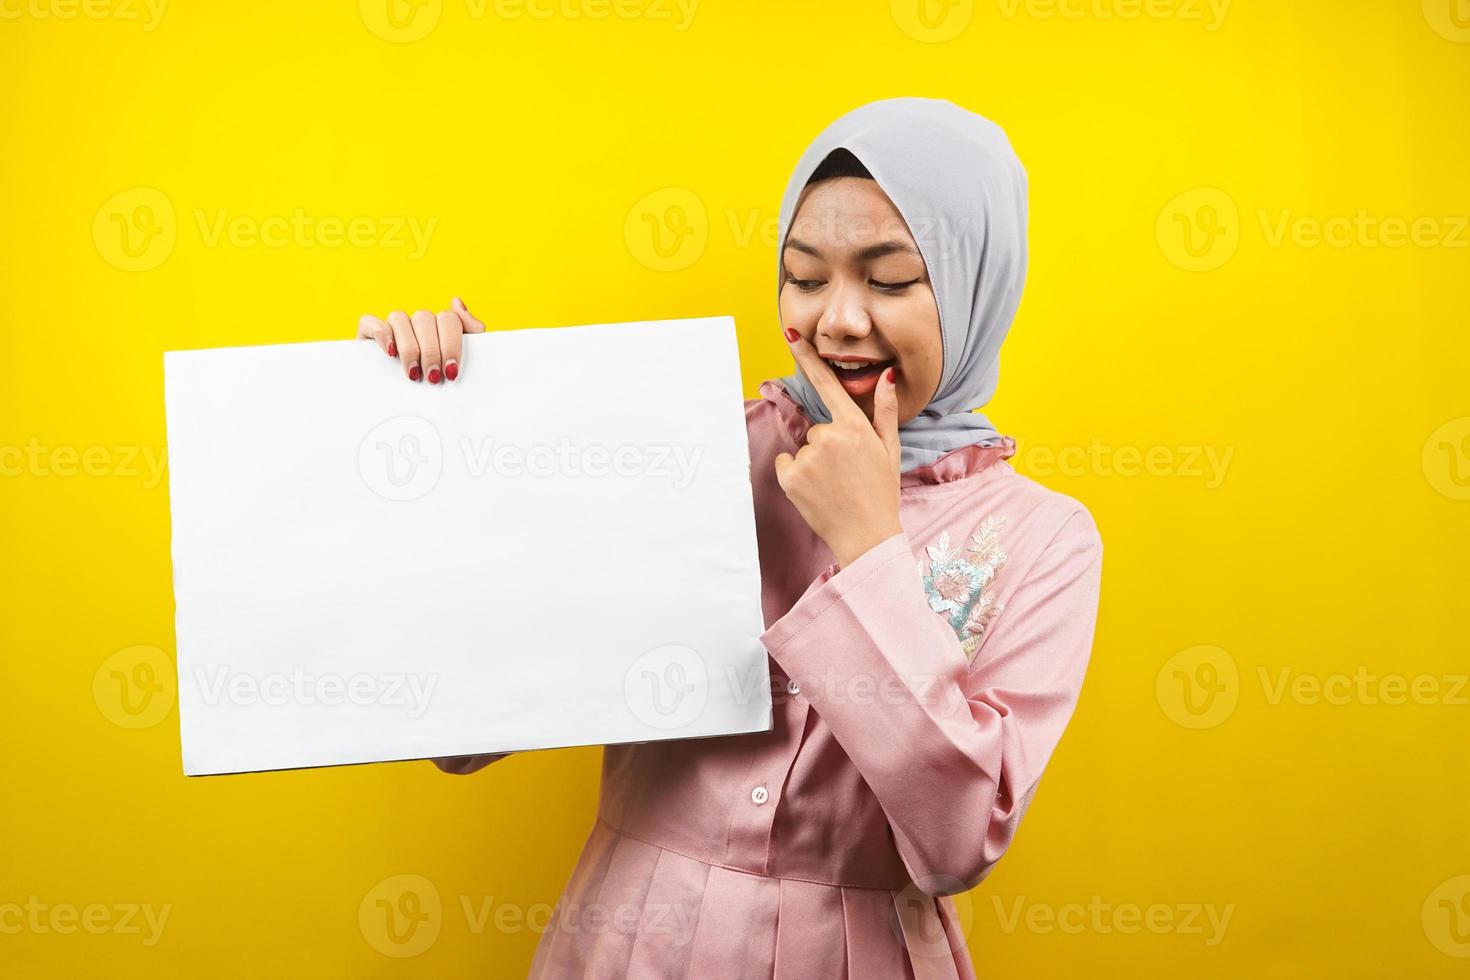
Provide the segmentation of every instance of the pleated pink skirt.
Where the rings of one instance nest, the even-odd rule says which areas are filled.
[[[557,980],[564,978],[696,978],[712,980],[808,980],[841,978],[974,980],[973,970],[949,900],[872,888],[859,888],[764,876],[712,865],[623,834],[599,818],[536,953],[530,977]]]

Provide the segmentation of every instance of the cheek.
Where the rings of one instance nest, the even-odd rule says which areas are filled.
[[[937,390],[942,372],[943,358],[942,349],[926,347],[916,356],[920,367],[916,373],[927,387],[927,395],[932,396]]]
[[[938,369],[919,358],[904,356],[901,361],[902,373],[898,391],[900,415],[901,421],[907,421],[921,412],[928,404],[937,388],[939,373]]]
[[[918,303],[908,314],[907,322],[915,330],[904,339],[901,355],[907,382],[903,391],[905,406],[915,414],[925,407],[937,392],[943,369],[943,352],[938,321],[931,299],[924,303]]]
[[[788,284],[781,291],[778,298],[778,308],[782,325],[794,327],[803,334],[808,334],[806,321],[810,318],[812,305],[809,297],[805,297]]]

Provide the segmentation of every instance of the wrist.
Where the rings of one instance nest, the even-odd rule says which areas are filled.
[[[905,533],[899,523],[895,520],[891,525],[877,526],[848,542],[842,542],[832,549],[840,567],[846,567],[856,561],[873,548],[897,534]]]

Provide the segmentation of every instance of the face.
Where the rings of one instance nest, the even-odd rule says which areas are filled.
[[[900,424],[914,418],[936,394],[944,364],[937,304],[922,256],[900,212],[872,179],[845,177],[823,181],[807,189],[793,220],[782,255],[786,273],[778,297],[782,326],[796,329],[826,359],[846,391],[872,419],[874,394],[882,371],[894,366]]]

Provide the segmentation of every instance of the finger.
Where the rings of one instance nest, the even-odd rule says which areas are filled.
[[[452,308],[462,321],[464,333],[483,333],[486,329],[485,324],[468,311],[460,297],[455,297],[452,302]]]
[[[372,339],[389,357],[396,357],[397,351],[394,341],[392,329],[385,321],[370,315],[363,315],[359,321],[358,338],[363,339]]]
[[[436,318],[426,310],[416,310],[411,319],[414,333],[420,347],[424,377],[432,384],[438,384],[442,377],[442,363]]]
[[[437,333],[443,362],[444,378],[448,381],[455,381],[459,374],[462,351],[462,334],[463,326],[460,318],[455,311],[441,311],[436,315]]]
[[[409,380],[417,382],[422,378],[421,360],[422,352],[408,315],[399,309],[388,314],[388,322],[393,332],[394,340],[405,375]]]
[[[468,775],[478,771],[488,765],[507,757],[508,753],[495,754],[434,758],[430,760],[442,771],[449,774]]]
[[[901,467],[901,447],[898,430],[898,409],[894,368],[890,366],[883,371],[874,394],[874,409],[873,426],[889,453],[895,472]]]
[[[782,452],[775,459],[774,466],[778,483],[784,491],[785,487],[784,477],[787,470],[794,461],[794,457],[790,453]]]
[[[856,416],[866,417],[837,379],[833,370],[806,339],[793,329],[787,328],[786,335],[795,360],[819,394],[824,404],[834,420],[842,419],[851,420]]]

